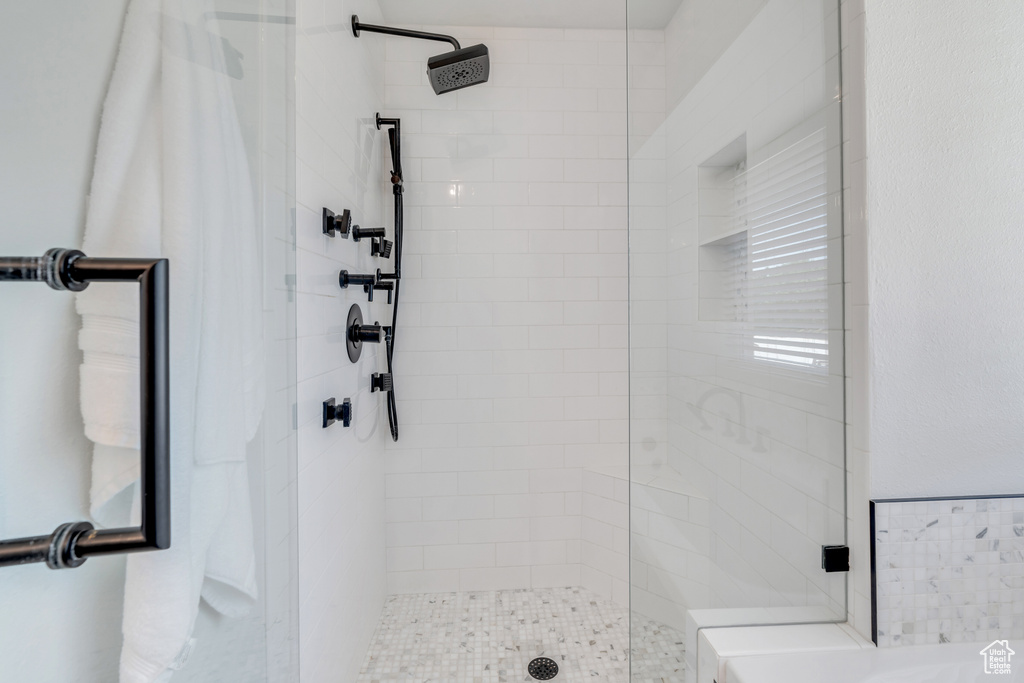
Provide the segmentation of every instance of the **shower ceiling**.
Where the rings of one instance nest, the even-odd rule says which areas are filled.
[[[421,0],[378,0],[386,22],[427,25],[535,27],[570,28],[596,28],[617,29],[623,27],[625,16],[625,0],[514,0],[435,0],[428,2]],[[641,0],[630,5],[630,28],[663,29],[683,0]]]

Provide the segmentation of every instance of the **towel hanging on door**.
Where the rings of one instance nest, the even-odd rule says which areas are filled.
[[[190,638],[201,597],[222,613],[240,617],[253,603],[257,595],[247,468],[247,443],[255,435],[263,406],[262,304],[255,212],[248,162],[234,105],[220,38],[214,22],[201,23],[213,7],[208,0],[130,0],[110,88],[104,105],[83,245],[87,253],[112,256],[163,256],[170,260],[171,373],[172,547],[167,552],[129,557],[125,590],[121,683],[148,683],[169,677],[167,671]],[[125,523],[138,477],[137,295],[120,287],[96,285],[78,295],[77,308],[82,317],[81,405],[87,435],[94,443],[92,514],[100,524]]]

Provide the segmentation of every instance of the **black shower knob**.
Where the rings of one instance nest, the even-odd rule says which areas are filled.
[[[373,285],[377,278],[375,274],[353,274],[346,270],[339,271],[339,286],[344,289],[351,285]]]
[[[322,428],[326,428],[337,422],[341,422],[344,427],[349,427],[351,423],[352,411],[351,402],[349,398],[345,398],[340,405],[336,404],[336,399],[333,397],[323,402],[323,413]]]
[[[363,228],[357,225],[352,228],[352,233],[353,241],[357,242],[366,237],[375,238],[384,238],[386,235],[386,228],[382,227],[368,228]]]
[[[346,208],[341,215],[336,214],[324,206],[322,212],[322,230],[323,234],[333,237],[340,234],[341,237],[348,238],[349,233],[352,226],[352,220],[350,210]]]
[[[382,341],[383,329],[376,321],[374,325],[365,325],[355,324],[350,327],[349,332],[349,339],[354,342],[369,343],[379,343]]]
[[[363,325],[361,310],[358,304],[353,304],[350,308],[346,323],[346,345],[350,361],[354,363],[359,360],[363,343],[378,343],[382,341],[385,329],[377,321],[372,325]]]

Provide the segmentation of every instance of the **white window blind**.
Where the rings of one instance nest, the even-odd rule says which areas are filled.
[[[745,187],[745,198],[737,209],[746,222],[746,271],[742,288],[741,312],[736,316],[743,322],[745,354],[756,360],[824,374],[828,369],[827,199],[827,153],[825,128],[821,128],[787,146],[749,169],[737,181],[737,187]]]

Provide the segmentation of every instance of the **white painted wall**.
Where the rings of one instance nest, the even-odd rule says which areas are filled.
[[[52,1],[7,6],[0,30],[0,81],[5,95],[0,99],[0,207],[0,244],[5,255],[38,255],[50,247],[80,245],[101,106],[112,69],[126,1],[110,2],[97,7]],[[87,518],[91,446],[84,436],[78,403],[77,317],[73,297],[39,285],[6,284],[0,296],[0,414],[0,538],[48,534],[60,523]],[[5,678],[57,682],[78,678],[111,679],[118,661],[124,560],[116,558],[90,561],[76,571],[53,572],[40,565],[3,569],[0,591],[0,653]]]
[[[1016,2],[970,2],[919,0],[899,2],[866,1],[867,187],[871,401],[870,417],[871,497],[1020,493],[1024,488],[1024,343],[1022,256],[1024,252],[1024,194],[1024,131],[1019,114],[1024,106],[1024,5]]]
[[[387,451],[388,545],[389,590],[396,593],[586,585],[612,597],[613,574],[587,571],[599,563],[597,546],[581,545],[582,474],[585,467],[625,463],[627,435],[625,73],[625,34],[620,30],[434,27],[427,29],[456,35],[463,45],[485,42],[491,50],[491,82],[445,95],[435,96],[425,77],[425,60],[443,49],[432,43],[387,37],[387,114],[402,117],[406,185],[406,241],[401,324],[395,364],[403,436]],[[613,570],[620,600],[625,600],[625,544]]]
[[[385,263],[370,256],[370,241],[326,237],[321,230],[321,208],[351,209],[354,223],[367,227],[388,224],[382,211],[383,198],[392,198],[382,162],[387,137],[374,126],[374,114],[383,109],[384,75],[384,44],[372,36],[354,39],[348,24],[352,12],[368,23],[382,23],[376,0],[341,3],[310,0],[298,3],[296,50],[296,182],[298,345],[300,661],[301,681],[356,680],[386,596],[384,506],[384,441],[390,439],[382,395],[370,392],[370,374],[386,370],[383,348],[367,343],[358,364],[348,361],[345,320],[351,304],[359,303],[365,321],[389,321],[390,307],[379,299],[368,305],[361,287],[339,289],[339,270],[370,274]],[[322,402],[331,397],[352,399],[354,416],[350,429],[339,424],[322,429]]]

